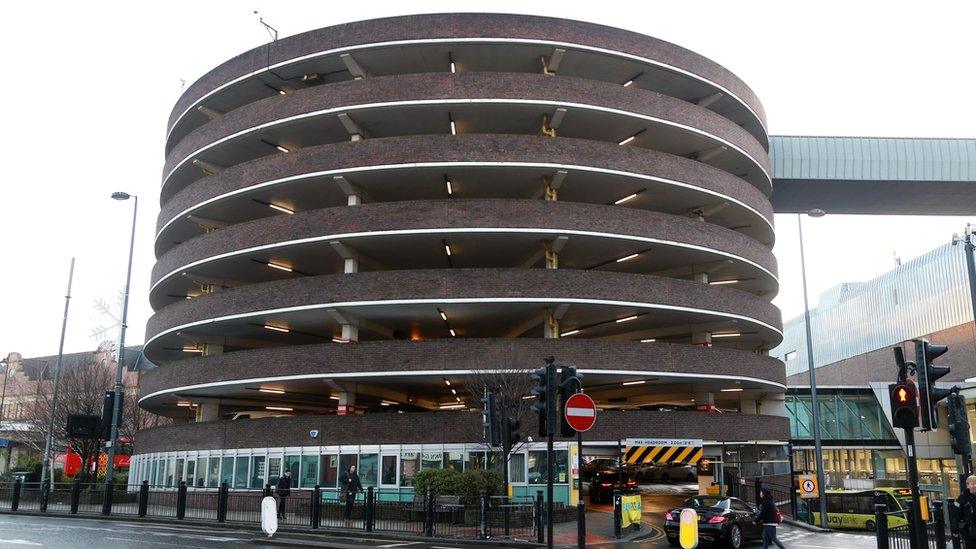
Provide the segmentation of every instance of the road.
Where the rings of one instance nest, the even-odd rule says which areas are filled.
[[[188,525],[167,525],[91,519],[54,517],[50,516],[0,515],[0,548],[17,547],[28,549],[32,547],[66,548],[96,547],[100,549],[131,548],[153,549],[162,548],[267,547],[253,542],[258,533],[252,530],[221,528],[211,528]],[[380,537],[372,538],[349,538],[316,534],[317,547],[343,548],[356,547],[371,547],[425,549],[462,549],[469,546],[449,540],[433,540],[429,542],[407,542]]]

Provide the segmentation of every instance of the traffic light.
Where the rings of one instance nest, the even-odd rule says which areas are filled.
[[[483,417],[484,437],[490,446],[497,446],[501,445],[501,426],[499,422],[498,408],[495,395],[489,392],[485,396],[481,401],[483,405],[482,413]]]
[[[892,418],[892,424],[896,427],[906,429],[914,429],[919,423],[917,401],[917,393],[914,383],[908,381],[903,383],[889,384],[890,403]]]
[[[947,406],[949,422],[948,426],[951,444],[954,452],[963,456],[968,460],[972,453],[972,448],[969,425],[966,406],[966,398],[955,392],[948,397]]]
[[[555,412],[556,403],[555,398],[555,391],[556,387],[554,358],[550,357],[546,359],[546,366],[534,371],[530,376],[538,385],[532,389],[531,394],[536,397],[536,403],[530,408],[539,415],[538,435],[543,438],[548,436],[554,427],[550,422]]]
[[[521,441],[521,436],[518,432],[521,423],[516,419],[509,417],[508,416],[505,427],[505,435],[507,438],[508,447],[510,448]]]
[[[930,344],[927,340],[921,339],[915,341],[916,364],[921,413],[921,424],[922,430],[933,430],[938,428],[939,424],[937,403],[953,392],[949,389],[937,389],[935,385],[936,380],[950,373],[950,368],[933,365],[934,360],[948,351],[948,347],[944,345]]]
[[[103,399],[103,408],[101,422],[101,438],[108,441],[111,437],[111,428],[113,419],[114,403],[114,391],[105,391]],[[124,392],[119,394],[120,402],[120,408],[124,410]],[[120,413],[119,422],[121,428],[122,418]]]
[[[577,433],[567,422],[564,412],[569,397],[579,391],[581,387],[579,380],[580,377],[575,366],[570,365],[562,367],[560,375],[559,393],[560,393],[558,414],[560,419],[560,434],[564,437],[574,437]]]

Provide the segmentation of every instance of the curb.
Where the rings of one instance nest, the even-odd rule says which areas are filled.
[[[807,523],[784,517],[783,523],[795,527],[803,529],[809,531],[819,533],[828,533],[834,531],[830,529],[826,529],[813,525]]]

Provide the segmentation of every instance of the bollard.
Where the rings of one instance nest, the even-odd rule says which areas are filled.
[[[428,487],[425,493],[424,504],[424,535],[429,537],[433,536],[434,524],[434,496],[432,487]]]
[[[76,514],[78,513],[80,497],[80,480],[75,480],[72,485],[70,500],[70,514]]]
[[[543,493],[541,489],[537,491],[535,515],[536,515],[536,521],[537,543],[541,544],[545,542],[543,512]]]
[[[933,512],[935,520],[935,525],[936,545],[937,549],[946,549],[945,527],[946,527],[943,501],[933,501]]]
[[[148,480],[143,480],[140,487],[138,498],[138,513],[140,517],[146,517],[148,509],[149,489],[149,484]]]
[[[364,527],[367,532],[372,532],[374,528],[375,504],[375,494],[373,486],[368,486],[366,493],[364,515]]]
[[[883,503],[876,503],[874,506],[875,510],[876,538],[876,543],[877,549],[888,549],[889,540],[888,535],[887,506]]]
[[[217,513],[217,518],[218,522],[222,523],[226,521],[227,507],[229,490],[227,482],[222,482],[218,490]]]
[[[19,501],[21,496],[22,488],[22,481],[18,480],[14,483],[11,505],[11,511],[17,511],[19,506]]]
[[[179,520],[183,520],[185,516],[187,497],[187,487],[185,481],[180,481],[178,488],[177,499],[176,518]]]
[[[485,540],[489,539],[490,536],[488,520],[488,516],[490,500],[485,490],[481,490],[479,496],[479,538]]]
[[[614,490],[613,495],[613,513],[614,537],[618,539],[622,537],[621,529],[622,517],[622,511],[620,497],[620,490]]]
[[[114,489],[114,480],[108,480],[105,485],[103,495],[102,510],[102,514],[106,516],[111,515],[113,495]]]
[[[311,526],[314,530],[320,527],[321,514],[320,516],[321,508],[321,489],[320,485],[316,484],[313,489],[311,496]]]
[[[47,510],[50,491],[50,483],[49,479],[45,479],[44,483],[41,484],[40,489],[40,499],[39,510],[42,512],[46,512]]]

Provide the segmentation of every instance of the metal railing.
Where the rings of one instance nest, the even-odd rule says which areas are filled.
[[[908,501],[904,510],[888,511],[887,504],[881,503],[875,503],[875,517],[877,549],[946,549],[947,535],[943,501],[934,501],[930,512],[931,520],[920,525],[915,522],[912,507],[912,502]],[[889,527],[889,520],[892,516],[905,519],[907,523]]]
[[[40,485],[36,483],[0,483],[0,511],[64,514],[95,514],[132,516],[208,522],[260,523],[263,498],[273,496],[280,516],[278,525],[315,529],[356,529],[371,532],[388,532],[414,535],[473,539],[504,538],[516,540],[542,540],[544,531],[542,495],[518,497],[489,496],[482,491],[476,502],[462,502],[458,496],[438,496],[430,489],[416,496],[412,502],[402,502],[372,487],[355,495],[350,502],[334,499],[334,493],[316,487],[312,490],[293,490],[283,498],[268,485],[263,491],[231,490],[225,482],[218,488],[188,488],[184,481],[177,486],[154,486],[145,481],[134,491],[123,485],[112,487],[106,503],[104,484],[61,483]]]

